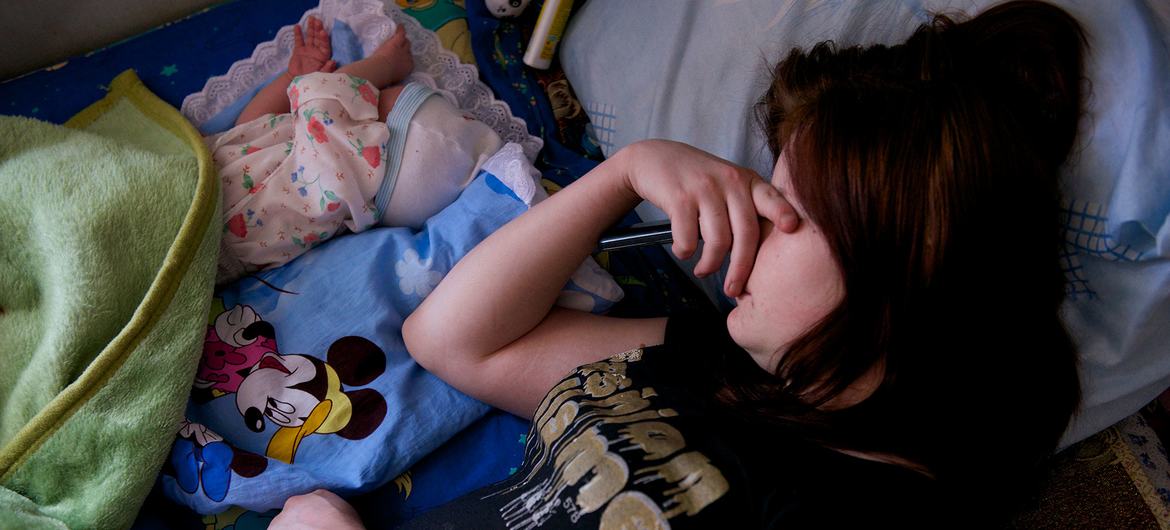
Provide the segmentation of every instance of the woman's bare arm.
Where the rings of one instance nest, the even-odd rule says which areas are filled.
[[[672,218],[675,254],[685,259],[696,250],[699,233],[706,243],[696,273],[705,274],[716,271],[726,255],[732,255],[726,292],[736,296],[749,275],[758,243],[759,216],[767,217],[783,230],[794,231],[797,222],[793,210],[778,192],[753,172],[686,145],[663,141],[646,141],[628,146],[575,182],[495,232],[462,259],[402,326],[406,346],[418,363],[462,391],[485,402],[528,417],[549,388],[574,367],[643,345],[661,343],[666,319],[618,319],[552,307],[565,282],[595,246],[601,232],[645,198],[661,208]]]
[[[529,330],[512,342],[486,355],[437,351],[434,356],[423,359],[415,353],[416,341],[408,340],[408,347],[420,364],[459,390],[487,403],[525,418],[531,418],[536,408],[547,392],[572,369],[640,346],[661,344],[665,332],[666,318],[628,319],[607,317],[553,306],[550,311]]]
[[[569,277],[593,249],[602,231],[641,201],[624,183],[618,155],[495,232],[457,263],[437,287],[404,323],[403,333],[408,350],[420,364],[460,390],[486,402],[528,417],[546,391],[570,369],[640,345],[661,343],[665,319],[631,320],[605,317],[552,307]]]

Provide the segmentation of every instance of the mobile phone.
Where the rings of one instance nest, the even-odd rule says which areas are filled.
[[[673,242],[670,221],[657,221],[655,222],[642,223],[628,227],[611,230],[602,235],[597,250],[604,251],[652,245],[668,244]]]

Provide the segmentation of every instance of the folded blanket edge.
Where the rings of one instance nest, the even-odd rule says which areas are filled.
[[[7,482],[12,474],[116,373],[141,339],[147,335],[170,302],[205,236],[219,202],[218,183],[210,155],[198,132],[177,110],[159,98],[144,85],[132,68],[119,73],[112,82],[107,96],[88,107],[66,122],[65,127],[80,129],[92,123],[122,100],[130,101],[142,112],[190,146],[197,159],[199,173],[191,203],[178,232],[146,294],[127,324],[102,351],[78,378],[69,385],[23,427],[0,451],[0,482]]]

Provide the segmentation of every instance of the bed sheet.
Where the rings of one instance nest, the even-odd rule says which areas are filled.
[[[0,113],[21,115],[59,123],[104,94],[114,73],[130,67],[138,71],[145,84],[177,108],[185,96],[199,90],[210,76],[225,72],[234,60],[248,56],[257,44],[272,38],[280,27],[295,22],[303,12],[317,5],[316,0],[247,0],[222,4],[114,45],[69,60],[55,66],[0,83]],[[528,124],[529,131],[547,141],[537,162],[551,191],[573,182],[602,159],[587,120],[557,64],[544,73],[524,68],[520,60],[540,6],[535,2],[521,18],[498,20],[489,15],[481,0],[468,0],[465,25],[457,0],[440,0],[421,6],[399,1],[400,7],[434,31],[434,24],[443,24],[454,40],[470,42],[483,80]],[[504,478],[520,462],[528,421],[494,410],[415,466],[410,472],[362,498],[375,521],[403,520],[476,487]],[[629,316],[660,315],[707,302],[659,247],[596,256],[628,293],[612,314]],[[152,495],[135,526],[139,528],[210,528],[264,526],[272,515],[241,511],[202,518],[165,500],[161,495]],[[633,214],[622,221],[627,224],[639,221]],[[475,474],[465,474],[474,462]]]
[[[179,108],[184,97],[201,89],[209,77],[226,72],[234,61],[250,55],[258,44],[272,38],[280,27],[296,22],[303,12],[317,5],[315,0],[242,0],[222,4],[132,38],[45,69],[0,82],[0,112],[62,123],[82,108],[105,95],[109,81],[118,72],[133,67],[145,85],[169,103]],[[459,49],[466,60],[468,41],[483,80],[527,124],[530,133],[546,140],[536,164],[545,177],[545,187],[555,190],[581,177],[604,158],[595,140],[596,135],[557,62],[547,71],[536,71],[524,66],[521,59],[541,5],[536,1],[517,19],[497,19],[491,16],[481,0],[467,0],[465,23],[457,0],[433,0],[426,2],[392,0],[431,30],[438,28],[445,44]],[[596,255],[627,293],[611,314],[630,317],[668,314],[708,302],[661,247],[649,247]],[[620,221],[623,226],[641,221],[635,213]]]
[[[26,116],[61,124],[79,110],[105,95],[112,75],[129,67],[139,71],[143,81],[167,102],[178,108],[185,96],[201,89],[208,78],[226,71],[233,61],[249,56],[256,45],[271,38],[280,27],[297,21],[303,12],[316,6],[316,0],[255,0],[225,3],[112,46],[70,59],[55,66],[0,83],[0,113]],[[517,442],[527,429],[526,421],[496,410],[418,464],[411,472],[372,495],[387,494],[381,498],[379,520],[389,521],[392,513],[403,519],[423,507],[441,504],[451,496],[506,477],[509,469],[520,463],[522,444]],[[222,526],[231,518],[232,523],[263,522],[264,516],[240,511],[218,517],[203,518],[169,502],[160,495],[153,495],[143,510],[136,527],[159,528]],[[406,10],[424,23],[452,26],[461,10],[453,11],[451,1],[444,2],[450,5]],[[477,463],[475,475],[451,472],[465,467],[470,460]],[[432,16],[438,7],[443,7],[444,17]]]

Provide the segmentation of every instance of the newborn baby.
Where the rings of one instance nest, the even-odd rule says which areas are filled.
[[[217,285],[251,272],[282,265],[338,233],[342,227],[356,233],[377,225],[416,227],[454,200],[488,158],[500,149],[504,142],[489,126],[472,118],[421,83],[402,83],[413,68],[410,44],[401,26],[368,57],[339,68],[332,59],[330,37],[320,20],[310,16],[306,30],[294,27],[295,43],[287,71],[264,87],[243,110],[234,128],[206,139],[220,174],[224,201],[224,236]]]

